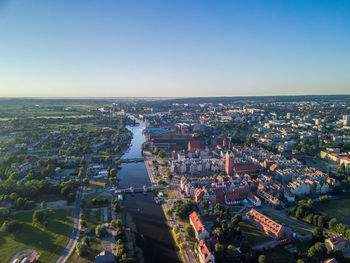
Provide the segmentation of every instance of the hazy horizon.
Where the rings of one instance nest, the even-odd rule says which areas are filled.
[[[68,98],[79,97],[89,98],[108,97],[192,97],[279,96],[349,94],[350,80],[350,1],[241,1],[223,2],[202,0],[156,1],[73,1],[23,1],[0,1],[0,97],[55,97]]]

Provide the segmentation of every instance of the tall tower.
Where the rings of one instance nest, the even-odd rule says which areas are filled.
[[[233,175],[233,171],[234,157],[233,153],[231,151],[227,151],[226,156],[225,166],[225,170],[227,175]]]

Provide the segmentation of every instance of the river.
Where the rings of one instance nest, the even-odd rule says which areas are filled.
[[[145,262],[160,262],[165,263],[179,262],[176,254],[174,241],[169,231],[163,211],[159,205],[155,204],[154,200],[154,196],[151,192],[146,195],[140,194],[136,194],[133,196],[127,195],[123,203],[123,205],[128,213],[132,216],[137,228],[137,244],[143,251]],[[146,168],[143,162],[139,163],[126,163],[121,165],[121,169],[118,174],[120,180],[120,184],[127,187],[131,186],[136,186],[151,185]],[[146,140],[142,132],[145,127],[144,123],[138,120],[139,125],[134,127],[129,127],[127,128],[133,132],[133,137],[131,142],[131,146],[122,158],[138,158],[142,157],[141,150],[141,145]]]

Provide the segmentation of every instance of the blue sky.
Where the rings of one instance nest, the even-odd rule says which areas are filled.
[[[310,94],[350,94],[350,1],[297,1],[263,1],[165,0],[154,1],[150,0],[73,0],[48,1],[44,0],[16,0],[8,1],[0,0],[0,96],[55,96],[101,97],[122,96],[219,96]]]

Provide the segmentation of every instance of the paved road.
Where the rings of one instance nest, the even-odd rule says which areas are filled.
[[[73,227],[71,235],[70,233],[70,238],[66,246],[59,256],[56,261],[56,263],[65,263],[74,249],[78,240],[80,232],[80,226],[79,221],[80,221],[79,217],[80,213],[80,204],[82,199],[82,195],[83,195],[80,188],[77,193],[77,197],[75,203],[75,207],[73,213]]]
[[[152,184],[156,184],[156,177],[154,173],[152,163],[152,159],[146,157],[144,161],[145,165],[146,168],[151,182]]]
[[[41,208],[37,208],[29,210],[19,210],[11,211],[11,214],[14,215],[19,213],[28,212],[33,212],[37,210],[43,210],[47,209],[45,208],[39,207]],[[70,205],[65,205],[67,206],[53,207],[46,207],[49,208],[51,210],[55,210],[72,209],[76,206]]]

